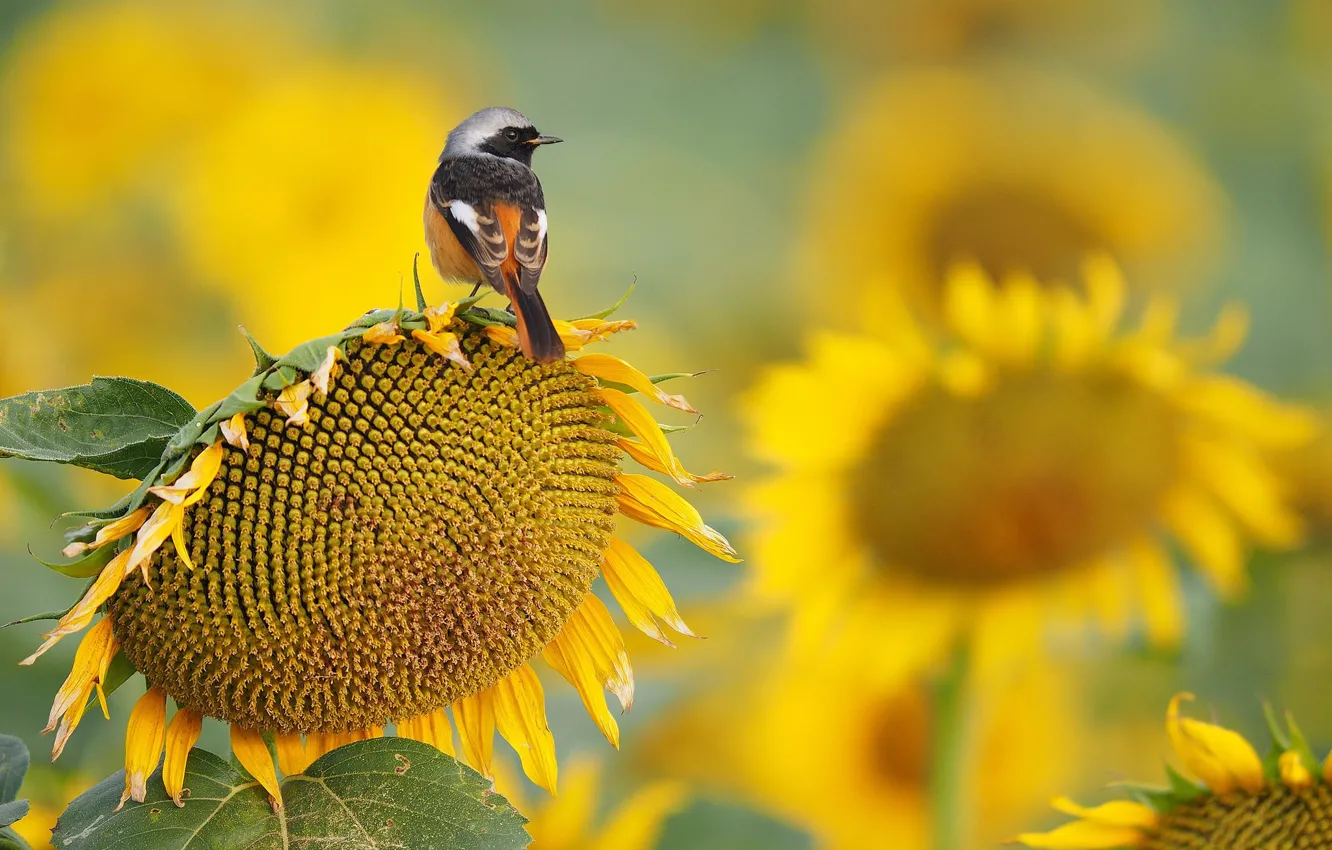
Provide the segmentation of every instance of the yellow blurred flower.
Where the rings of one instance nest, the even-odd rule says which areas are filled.
[[[1288,731],[1272,717],[1273,754],[1265,761],[1243,736],[1223,727],[1181,715],[1180,702],[1194,697],[1183,693],[1171,699],[1165,723],[1178,761],[1201,785],[1172,770],[1169,789],[1131,788],[1137,800],[1115,800],[1090,808],[1060,796],[1052,803],[1059,812],[1078,818],[1046,833],[1022,833],[1016,843],[1053,850],[1103,850],[1107,848],[1150,848],[1154,850],[1187,850],[1191,848],[1327,848],[1332,826],[1331,764],[1315,756],[1291,717],[1287,716]]]
[[[649,739],[646,759],[651,770],[682,777],[722,794],[731,795],[810,832],[823,850],[858,850],[877,845],[875,837],[891,836],[893,850],[927,850],[934,846],[929,821],[936,717],[928,690],[920,681],[889,686],[864,679],[857,655],[838,652],[736,681],[733,672],[726,687],[704,690],[694,700],[672,710]],[[1078,705],[1067,678],[1053,668],[1035,664],[1001,687],[975,692],[966,777],[974,807],[973,848],[992,847],[1038,813],[1052,793],[1075,776],[1080,750],[1077,731]]]
[[[867,317],[878,315],[892,289],[906,291],[915,306],[937,317],[945,272],[955,261],[974,260],[994,277],[1028,271],[1042,281],[1075,284],[1078,265],[1089,251],[1109,251],[1125,268],[1136,287],[1177,289],[1200,273],[1216,247],[1222,202],[1217,189],[1178,141],[1136,110],[1104,100],[1078,84],[1012,68],[997,67],[984,71],[926,71],[885,78],[851,109],[831,137],[821,166],[815,170],[805,218],[813,223],[803,251],[811,299],[846,298]]]
[[[1122,61],[1140,53],[1157,38],[1163,13],[1160,0],[931,0],[825,0],[806,3],[814,32],[843,61],[850,58],[873,62],[948,59],[1002,47],[1066,52],[1084,60]]]
[[[3,73],[4,133],[16,175],[35,209],[48,213],[67,213],[161,175],[189,138],[225,117],[251,89],[271,56],[271,23],[264,29],[235,20],[221,8],[142,0],[60,4],[20,33]]]
[[[961,267],[950,277],[942,305],[948,331],[927,335],[902,306],[883,314],[883,337],[824,332],[812,336],[806,361],[771,369],[748,400],[751,437],[759,457],[777,466],[778,474],[753,489],[751,500],[757,521],[754,591],[795,613],[796,646],[815,647],[840,639],[862,647],[886,676],[895,676],[942,656],[961,635],[974,634],[975,661],[983,670],[1039,649],[1047,625],[1082,633],[1090,620],[1117,635],[1137,620],[1157,645],[1173,645],[1181,635],[1182,606],[1167,534],[1220,593],[1231,598],[1245,589],[1245,550],[1250,539],[1275,548],[1295,544],[1302,530],[1268,461],[1270,450],[1310,440],[1314,425],[1308,412],[1276,403],[1257,389],[1209,368],[1232,353],[1244,336],[1244,313],[1227,310],[1208,339],[1175,340],[1175,307],[1169,296],[1153,296],[1136,331],[1119,330],[1124,287],[1114,264],[1102,258],[1087,263],[1084,298],[1063,287],[1046,289],[1029,276],[1011,277],[997,288],[974,266]]]
[[[403,281],[410,303],[412,256],[422,245],[420,214],[423,195],[449,123],[448,97],[411,75],[382,67],[315,64],[278,78],[201,145],[178,185],[176,215],[187,255],[202,276],[215,281],[233,296],[249,330],[275,354],[342,322],[347,314],[370,304],[395,307]]]
[[[1332,420],[1324,409],[1319,415],[1319,429],[1317,437],[1313,441],[1277,455],[1274,462],[1284,478],[1290,482],[1292,492],[1291,501],[1312,528],[1324,535],[1332,530]]]
[[[28,814],[12,825],[12,829],[35,850],[45,850],[52,847],[51,832],[59,816],[77,796],[94,784],[95,780],[82,774],[58,775],[48,771],[28,775],[20,794],[20,799],[28,799],[30,806]]]
[[[521,783],[503,763],[495,763],[496,789],[530,820],[526,827],[533,840],[529,850],[651,850],[656,847],[665,821],[687,803],[687,791],[683,783],[666,781],[655,782],[638,790],[615,808],[599,826],[595,823],[602,783],[599,762],[583,759],[571,761],[561,780],[560,794],[539,806],[533,805],[524,792]]]

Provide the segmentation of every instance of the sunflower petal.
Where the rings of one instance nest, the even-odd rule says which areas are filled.
[[[230,728],[230,740],[233,753],[239,762],[267,792],[278,808],[282,807],[282,798],[273,759],[260,733],[232,724]]]
[[[166,694],[161,690],[153,686],[136,703],[130,715],[126,735],[126,781],[117,811],[131,798],[138,802],[145,802],[147,779],[156,768],[162,756],[166,729]]]
[[[538,678],[529,665],[524,664],[496,684],[494,691],[495,718],[498,731],[518,754],[525,774],[533,782],[553,795],[557,793],[558,766],[553,736],[548,726],[542,687]]]
[[[1254,794],[1263,787],[1264,779],[1261,759],[1246,739],[1231,730],[1180,715],[1179,706],[1181,701],[1195,699],[1191,693],[1179,693],[1171,699],[1167,713],[1167,731],[1177,755],[1186,768],[1218,795],[1223,795],[1239,788]]]
[[[1141,846],[1144,836],[1142,831],[1133,827],[1108,825],[1089,821],[1075,821],[1045,833],[1025,833],[1016,837],[1015,842],[1034,848],[1043,848],[1047,850],[1108,850]]]
[[[652,382],[649,377],[621,359],[605,353],[589,353],[581,356],[573,361],[574,367],[580,372],[589,376],[629,386],[664,405],[689,413],[698,413],[682,395],[670,394],[665,392]]]
[[[618,500],[620,512],[629,517],[650,526],[679,533],[704,550],[725,561],[735,563],[740,561],[737,553],[724,536],[704,523],[698,511],[684,499],[656,480],[643,475],[624,473],[615,478],[621,489]]]
[[[605,553],[602,571],[607,585],[631,623],[642,632],[668,646],[674,646],[657,624],[658,618],[678,632],[690,637],[697,637],[681,618],[675,603],[667,587],[651,564],[629,544],[613,537]]]
[[[442,708],[429,713],[406,719],[398,724],[398,735],[422,742],[434,747],[451,756],[455,755],[453,740],[453,731],[446,709]]]
[[[166,789],[177,807],[183,807],[184,780],[189,752],[198,741],[202,728],[202,715],[193,709],[181,708],[176,712],[167,728],[165,736],[165,757],[163,767],[163,781]]]
[[[311,762],[309,759],[301,733],[274,734],[274,739],[278,768],[284,775],[289,776],[303,773]]]
[[[494,778],[491,766],[493,758],[493,741],[496,723],[493,689],[488,689],[452,703],[453,717],[458,731],[464,757],[471,766],[487,778]]]

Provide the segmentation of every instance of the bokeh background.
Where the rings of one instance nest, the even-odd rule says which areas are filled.
[[[448,128],[482,105],[511,104],[567,143],[537,156],[551,217],[552,255],[542,289],[555,315],[577,316],[605,307],[638,282],[624,314],[642,327],[616,340],[617,353],[651,372],[715,369],[686,388],[705,420],[676,441],[689,467],[737,474],[694,497],[705,515],[745,550],[757,543],[740,494],[769,472],[752,451],[752,388],[774,364],[803,358],[810,333],[863,321],[865,286],[902,292],[925,327],[938,318],[941,281],[951,261],[967,256],[998,275],[1022,267],[1044,278],[1072,279],[1086,251],[1107,251],[1122,265],[1137,304],[1150,292],[1178,293],[1184,328],[1203,331],[1226,301],[1247,307],[1251,332],[1229,371],[1314,411],[1332,403],[1332,6],[1319,0],[1214,4],[1205,0],[813,0],[492,2],[190,2],[37,0],[0,4],[0,396],[118,373],[164,383],[203,407],[250,374],[241,325],[277,351],[409,295],[424,189]],[[790,653],[785,613],[752,602],[745,586],[754,564],[724,566],[661,534],[643,542],[692,624],[709,638],[670,652],[640,640],[632,644],[641,686],[619,755],[609,750],[568,690],[551,688],[551,720],[562,755],[581,758],[594,821],[644,789],[667,795],[658,848],[931,847],[937,739],[930,664],[888,685]],[[1160,717],[1171,692],[1191,689],[1228,724],[1260,737],[1263,699],[1294,711],[1320,753],[1332,744],[1332,579],[1323,530],[1332,522],[1332,440],[1282,458],[1283,475],[1309,526],[1301,546],[1251,556],[1248,593],[1228,605],[1181,563],[1185,627],[1179,642],[1161,649],[1136,634],[1033,657],[993,692],[980,693],[967,741],[969,847],[992,847],[1018,831],[1057,823],[1045,806],[1057,791],[1092,796],[1114,779],[1158,780],[1167,749]],[[34,561],[58,549],[55,513],[114,502],[122,483],[7,461],[0,471],[0,622],[65,605],[76,585]],[[32,669],[15,666],[37,643],[38,624],[0,630],[0,730],[24,737],[40,763],[50,741],[37,735],[75,645],[68,640]],[[39,804],[34,824],[90,782],[119,769],[132,686],[114,696],[111,723],[90,714],[56,767],[34,767],[26,793]],[[434,301],[455,294],[424,265],[421,277]],[[884,626],[907,658],[912,631]],[[223,752],[223,731],[209,727],[202,745]],[[528,787],[526,812],[540,818],[544,802]]]

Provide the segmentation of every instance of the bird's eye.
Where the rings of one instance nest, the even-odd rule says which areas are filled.
[[[506,138],[512,141],[517,140],[519,135],[518,131],[515,129],[507,129],[504,134]]]

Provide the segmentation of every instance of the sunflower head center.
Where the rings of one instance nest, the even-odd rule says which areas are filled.
[[[1159,827],[1143,846],[1147,850],[1257,850],[1284,848],[1332,848],[1332,788],[1323,784],[1316,784],[1306,789],[1296,790],[1279,785],[1270,786],[1253,795],[1235,793],[1219,796],[1205,796],[1179,805],[1164,815]]]
[[[930,256],[936,280],[945,280],[950,266],[961,260],[975,261],[995,280],[1018,270],[1033,273],[1038,280],[1071,282],[1078,279],[1081,266],[1088,253],[1105,247],[1088,226],[1052,199],[1001,187],[979,188],[945,203],[934,219],[933,232],[929,235]]]
[[[939,389],[927,390],[878,432],[864,463],[852,473],[853,516],[858,532],[881,567],[910,571],[925,581],[955,584],[989,584],[1061,570],[1102,554],[1146,528],[1174,473],[1174,417],[1164,401],[1126,380],[1114,377],[1044,375],[1004,379],[995,390],[978,398],[959,398]]]
[[[327,394],[311,397],[307,425],[291,425],[275,410],[263,409],[247,417],[249,449],[230,448],[206,497],[186,513],[182,531],[190,564],[168,542],[152,558],[149,583],[125,582],[109,607],[124,652],[147,679],[188,708],[249,728],[282,732],[347,731],[423,714],[490,686],[550,643],[590,588],[614,524],[618,454],[589,380],[566,363],[539,365],[468,330],[461,343],[475,370],[469,373],[411,340],[395,346],[352,342]]]

